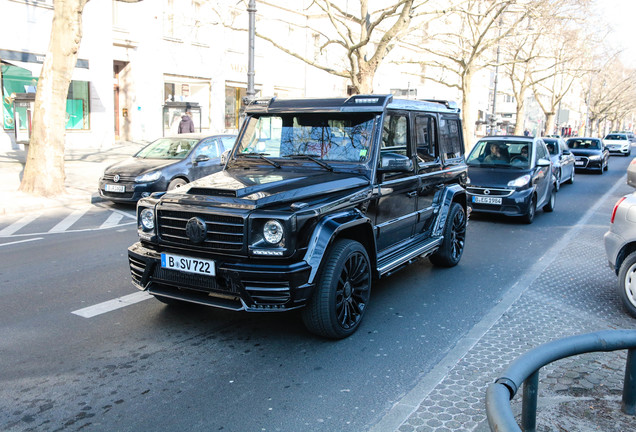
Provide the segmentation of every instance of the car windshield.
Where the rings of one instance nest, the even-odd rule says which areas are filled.
[[[544,139],[544,141],[548,150],[551,155],[558,155],[558,141],[553,139]]]
[[[367,160],[372,139],[374,115],[366,113],[350,113],[346,114],[334,113],[307,114],[295,113],[293,114],[265,115],[248,117],[244,132],[238,144],[236,155],[260,154],[269,158],[296,158],[306,160],[325,160],[341,162],[355,162]]]
[[[160,138],[142,149],[135,155],[136,158],[149,159],[184,159],[199,140],[197,139],[173,138]]]
[[[626,135],[618,134],[609,134],[603,139],[610,140],[627,140],[627,136]]]
[[[574,139],[570,139],[567,143],[569,148],[574,149],[593,149],[597,150],[601,148],[601,144],[599,139],[579,138]]]
[[[478,141],[468,156],[467,163],[470,166],[493,166],[505,168],[518,168],[522,169],[530,167],[531,153],[531,141],[501,140],[490,140],[486,139]]]

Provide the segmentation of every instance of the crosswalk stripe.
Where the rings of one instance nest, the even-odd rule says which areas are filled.
[[[50,230],[47,232],[54,233],[66,231],[69,228],[87,212],[89,208],[85,207],[86,208],[76,210],[70,214]]]
[[[117,225],[121,220],[124,216],[120,213],[112,212],[105,222],[100,226],[100,229],[109,228]]]
[[[91,306],[74,311],[71,313],[86,318],[90,318],[102,314],[130,305],[152,298],[152,296],[145,291],[141,291],[135,293],[104,302]]]
[[[36,214],[27,215],[23,217],[17,221],[1,230],[0,231],[0,236],[9,236],[13,234],[28,224],[36,219],[41,216],[41,213],[34,213]]]

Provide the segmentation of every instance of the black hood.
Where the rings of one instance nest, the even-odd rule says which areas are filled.
[[[114,164],[105,169],[105,174],[117,174],[125,176],[135,176],[157,169],[159,169],[165,166],[173,164],[179,161],[173,159],[169,160],[161,159],[145,159],[133,157]]]
[[[232,207],[255,208],[282,203],[302,201],[309,203],[321,200],[328,195],[339,193],[343,194],[369,185],[370,181],[360,174],[343,172],[331,172],[315,170],[281,170],[269,169],[244,171],[239,169],[222,171],[203,178],[163,195],[162,202],[174,202],[196,204],[204,201],[213,205]]]
[[[508,183],[513,180],[524,175],[532,173],[531,169],[500,168],[488,167],[477,167],[469,166],[468,171],[468,176],[470,179],[470,185],[478,187],[506,188]]]

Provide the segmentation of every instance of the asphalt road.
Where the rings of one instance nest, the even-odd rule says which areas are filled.
[[[225,312],[203,307],[170,308],[152,299],[142,300],[131,285],[125,249],[137,239],[134,224],[122,222],[105,228],[102,221],[112,209],[127,212],[115,206],[103,206],[83,214],[83,229],[52,232],[46,227],[58,226],[63,216],[56,212],[44,213],[30,226],[0,241],[0,430],[76,430],[109,431],[169,430],[208,431],[361,431],[370,429],[446,355],[556,241],[568,232],[591,206],[623,176],[631,158],[612,157],[609,172],[602,175],[577,173],[574,184],[561,186],[554,213],[539,212],[532,226],[501,217],[471,216],[464,257],[458,267],[438,270],[423,259],[375,285],[366,317],[359,331],[350,338],[335,343],[307,334],[297,314],[253,314]],[[76,312],[115,299],[123,306],[131,293],[140,301],[86,318]]]

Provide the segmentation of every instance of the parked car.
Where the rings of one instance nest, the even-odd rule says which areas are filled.
[[[133,284],[165,303],[196,303],[235,311],[282,312],[299,309],[306,328],[317,335],[337,339],[347,337],[358,329],[369,304],[373,281],[391,274],[420,257],[428,257],[435,266],[452,267],[459,263],[464,249],[467,217],[465,185],[466,171],[460,113],[455,103],[393,99],[391,95],[356,95],[349,98],[317,99],[258,99],[247,105],[239,138],[230,153],[224,170],[172,191],[140,200],[137,207],[139,241],[127,249]]]
[[[619,130],[621,131],[611,131],[610,134],[617,133],[625,134],[627,135],[630,142],[635,143],[636,141],[636,135],[631,131],[623,130]]]
[[[127,159],[107,167],[99,181],[99,192],[102,197],[115,202],[136,202],[141,198],[149,196],[151,193],[175,189],[197,179],[213,173],[222,170],[221,156],[225,149],[231,148],[237,135],[225,134],[214,135],[195,133],[190,133],[160,138],[147,145],[133,156]]]
[[[603,143],[606,147],[610,153],[616,153],[621,154],[625,156],[631,156],[631,146],[632,142],[627,134],[623,133],[610,133],[603,138]]]
[[[628,166],[627,171],[627,184],[632,187],[636,188],[636,157],[635,159],[634,157]]]
[[[467,192],[470,206],[473,212],[498,213],[510,216],[520,216],[525,223],[533,223],[537,207],[549,212],[554,211],[557,188],[549,153],[542,138],[519,136],[490,136],[480,139],[474,146],[467,159],[468,177]]]
[[[558,191],[561,184],[566,182],[572,184],[574,180],[575,172],[575,159],[564,140],[562,138],[548,137],[544,137],[543,140],[550,154],[553,168],[553,173],[556,179],[555,183]]]
[[[636,212],[636,192],[621,198],[614,207],[610,221],[610,227],[604,236],[604,243],[609,266],[618,276],[617,292],[626,311],[636,318],[636,221],[633,216]]]
[[[600,138],[582,137],[575,137],[567,139],[566,143],[572,153],[575,157],[575,169],[596,170],[601,174],[609,168],[609,152]]]

